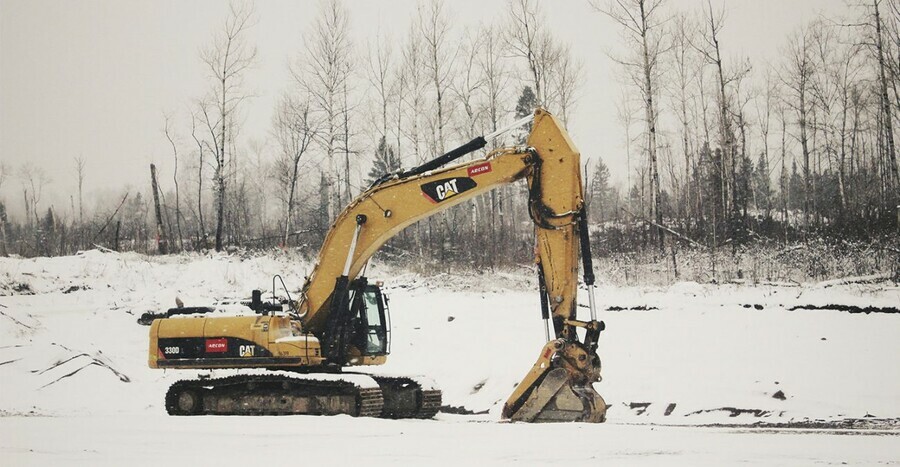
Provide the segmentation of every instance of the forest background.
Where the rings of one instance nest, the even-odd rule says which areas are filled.
[[[151,156],[144,183],[117,183],[115,167],[98,167],[92,154],[59,154],[21,158],[0,152],[0,255],[55,256],[92,248],[160,254],[190,251],[291,248],[313,257],[335,216],[378,177],[431,160],[472,137],[491,132],[543,105],[571,129],[584,158],[585,195],[599,274],[615,282],[728,281],[792,281],[873,274],[898,275],[900,208],[897,143],[900,114],[900,0],[864,0],[804,17],[780,42],[776,59],[755,61],[741,54],[741,46],[723,41],[728,28],[742,19],[729,16],[728,3],[621,0],[584,2],[597,24],[615,31],[615,46],[565,40],[548,19],[556,3],[516,0],[503,3],[499,14],[462,27],[454,2],[426,1],[411,5],[402,31],[380,24],[372,34],[362,34],[354,2],[324,0],[309,8],[298,47],[282,60],[291,76],[273,101],[265,131],[248,132],[248,107],[259,97],[252,83],[266,50],[258,48],[259,6],[247,1],[219,5],[215,29],[200,32],[207,41],[183,46],[196,48],[204,90],[174,108],[140,108],[135,113],[155,113],[158,126],[146,129],[166,147]],[[424,272],[530,267],[534,239],[524,185],[515,183],[415,225],[388,243],[378,257]],[[618,91],[614,107],[581,109],[584,94],[609,83],[589,72],[601,54]],[[616,122],[615,144],[581,145],[598,114]],[[14,141],[19,129],[15,112],[3,111],[1,139]],[[0,10],[7,33],[17,5],[5,2]],[[522,143],[523,131],[491,142],[490,147]],[[5,58],[28,51],[13,47],[5,35],[0,47]],[[46,163],[65,167],[63,180],[50,176]],[[14,80],[3,77],[4,101]],[[43,136],[53,140],[52,127]]]

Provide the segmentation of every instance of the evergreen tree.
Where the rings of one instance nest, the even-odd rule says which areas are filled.
[[[525,86],[517,102],[515,115],[517,120],[533,114],[534,110],[538,104],[536,96],[530,86]],[[527,137],[531,130],[531,123],[522,127],[517,130],[514,137],[516,144],[525,144]]]
[[[753,180],[755,173],[754,165],[749,156],[742,155],[740,161],[740,166],[738,170],[736,183],[737,195],[737,204],[735,207],[736,211],[740,212],[742,217],[746,218],[748,209],[753,201]]]
[[[8,222],[5,204],[0,200],[0,257],[6,257],[9,253],[7,245],[6,228],[7,220]]]
[[[706,220],[716,223],[717,232],[721,232],[722,223],[725,219],[723,189],[722,152],[718,148],[713,151],[707,143],[701,147],[699,164],[700,166],[698,175],[702,198],[701,203],[702,209],[701,216]]]
[[[660,209],[664,217],[671,219],[675,217],[675,208],[673,205],[673,198],[669,194],[667,190],[662,190],[660,193]]]
[[[46,214],[42,218],[38,232],[39,254],[46,256],[52,256],[53,254],[52,248],[55,229],[55,221],[52,208],[48,208]]]
[[[400,170],[400,166],[401,162],[399,157],[391,146],[386,143],[386,139],[383,135],[376,150],[373,165],[368,174],[367,184],[370,185],[383,176],[387,174],[394,173]]]
[[[758,161],[754,175],[754,184],[756,207],[763,210],[764,217],[769,218],[772,205],[773,194],[769,172],[769,166],[763,153],[761,154]]]
[[[733,239],[736,245],[744,243],[748,237],[747,225],[749,208],[754,201],[754,177],[756,173],[753,162],[749,156],[744,154],[740,156],[740,166],[736,175],[736,203],[731,221],[732,222],[731,229]]]
[[[790,209],[800,209],[803,207],[803,203],[805,186],[803,178],[799,172],[796,161],[792,161],[792,170],[789,181],[788,205]]]
[[[609,169],[602,160],[598,158],[596,167],[591,177],[588,191],[589,201],[589,218],[597,222],[602,222],[605,218],[605,214],[610,210],[609,195],[610,190],[609,181]]]

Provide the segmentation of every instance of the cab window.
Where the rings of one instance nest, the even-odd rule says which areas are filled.
[[[363,330],[366,339],[364,352],[371,355],[376,354],[384,354],[386,350],[386,332],[383,320],[383,312],[380,307],[378,291],[374,288],[367,288],[363,293],[362,308],[359,313],[365,317],[365,327]]]

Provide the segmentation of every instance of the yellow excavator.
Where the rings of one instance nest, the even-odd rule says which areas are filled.
[[[536,363],[510,395],[501,413],[504,419],[527,422],[604,422],[607,405],[591,384],[600,380],[600,360],[596,352],[598,338],[605,325],[596,319],[592,269],[580,167],[580,154],[559,122],[548,111],[538,108],[533,115],[485,137],[479,137],[419,167],[383,176],[344,209],[327,233],[316,264],[295,301],[280,281],[288,297],[263,301],[261,292],[255,289],[238,316],[220,316],[213,307],[179,307],[168,310],[162,318],[151,321],[148,366],[163,369],[246,369],[233,376],[179,381],[170,386],[165,398],[166,411],[173,415],[228,414],[254,415],[273,414],[353,415],[392,418],[432,418],[441,408],[441,392],[432,385],[414,377],[389,377],[350,371],[350,367],[384,364],[390,351],[390,323],[388,303],[379,286],[362,275],[371,256],[387,241],[409,225],[491,190],[524,178],[528,183],[529,211],[535,227],[535,249],[541,309],[547,340]],[[532,126],[525,146],[494,149],[483,159],[447,166],[451,162],[486,146],[489,139],[528,123]],[[577,320],[578,263],[580,255],[589,296],[590,320]]]

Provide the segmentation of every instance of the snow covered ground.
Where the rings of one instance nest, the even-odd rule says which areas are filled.
[[[168,385],[193,373],[147,369],[147,327],[135,323],[144,311],[164,311],[179,297],[188,305],[205,305],[217,298],[247,296],[252,288],[269,289],[272,275],[280,272],[291,287],[299,287],[309,264],[286,252],[259,257],[217,255],[156,257],[91,251],[65,258],[0,259],[0,465],[30,465],[217,464],[234,465],[274,458],[284,462],[320,462],[325,465],[356,461],[368,464],[576,464],[715,465],[900,464],[900,314],[835,311],[831,305],[900,307],[900,288],[894,283],[775,285],[712,285],[683,282],[670,287],[621,288],[601,285],[596,293],[602,312],[607,328],[600,341],[604,380],[595,386],[611,406],[606,424],[526,425],[499,422],[499,410],[511,389],[533,364],[544,338],[531,277],[516,274],[421,277],[375,263],[368,276],[385,280],[392,311],[392,354],[387,365],[365,371],[431,376],[444,391],[444,402],[482,415],[439,414],[436,421],[395,421],[344,417],[167,417],[162,398]],[[808,305],[827,308],[822,310],[788,309]]]

